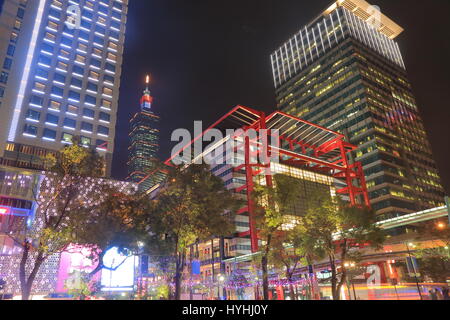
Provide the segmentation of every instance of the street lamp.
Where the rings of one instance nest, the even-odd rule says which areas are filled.
[[[409,260],[411,264],[414,274],[414,279],[415,277],[416,284],[420,298],[420,300],[423,300],[422,294],[420,289],[419,282],[417,275],[417,271],[415,266],[413,262],[413,258],[411,254],[410,247],[410,246],[414,248],[415,248],[415,245],[412,243],[406,243],[406,246],[409,257]]]
[[[142,254],[145,243],[141,241],[139,241],[138,243],[137,241],[138,251],[138,276],[136,288],[137,290],[137,295],[140,299],[142,292],[143,287],[142,274]]]
[[[446,228],[446,224],[442,222],[440,222],[437,224],[437,228],[440,230],[444,230]]]
[[[221,282],[222,284],[225,280],[225,277],[221,274],[219,274],[218,277],[218,300],[222,300],[220,298],[220,288]]]
[[[345,268],[354,269],[356,265],[356,263],[354,262],[344,262],[344,266]],[[353,279],[348,279],[347,277],[348,283],[349,281],[352,285],[354,297],[354,300],[357,300],[356,293],[356,292]],[[348,290],[350,291],[349,287]],[[351,296],[350,293],[349,296]]]

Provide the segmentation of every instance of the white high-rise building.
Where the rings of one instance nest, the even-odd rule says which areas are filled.
[[[115,130],[127,12],[128,0],[0,0],[0,164],[19,167],[40,169],[42,165],[42,157],[48,153],[60,149],[66,144],[70,143],[73,136],[80,136],[84,145],[96,147],[107,159],[107,174],[109,174],[114,146]]]

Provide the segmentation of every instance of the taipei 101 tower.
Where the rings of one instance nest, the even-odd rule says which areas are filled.
[[[128,176],[127,180],[140,184],[140,188],[149,188],[158,183],[163,179],[163,175],[157,168],[154,161],[158,160],[157,154],[159,150],[159,132],[158,125],[160,120],[159,116],[155,114],[152,108],[153,102],[153,98],[149,89],[150,80],[150,76],[146,76],[146,88],[140,101],[140,109],[132,118],[130,122],[130,142],[128,168]]]

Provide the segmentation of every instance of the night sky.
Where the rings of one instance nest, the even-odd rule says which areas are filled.
[[[160,158],[166,161],[175,143],[169,142],[172,131],[178,128],[193,130],[193,121],[200,120],[207,126],[238,104],[268,111],[274,110],[276,105],[269,55],[281,44],[331,4],[330,0],[168,0],[130,0],[120,95],[113,176],[118,179],[125,179],[127,172],[126,168],[129,126],[129,119],[138,110],[146,73],[152,73],[151,90],[155,100],[153,108],[161,117],[161,147]],[[380,6],[383,12],[406,30],[396,39],[399,43],[432,146],[442,179],[448,194],[450,189],[450,172],[448,168],[450,127],[450,2],[446,0],[377,0],[370,3]]]

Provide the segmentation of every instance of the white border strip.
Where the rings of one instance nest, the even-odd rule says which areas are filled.
[[[34,25],[31,39],[26,59],[24,70],[21,81],[19,91],[16,102],[13,115],[8,137],[8,141],[14,142],[16,138],[16,133],[20,115],[21,114],[25,91],[28,83],[29,75],[31,67],[31,63],[33,62],[34,53],[36,45],[37,38],[39,33],[45,6],[47,0],[40,0],[39,4],[35,22]]]

